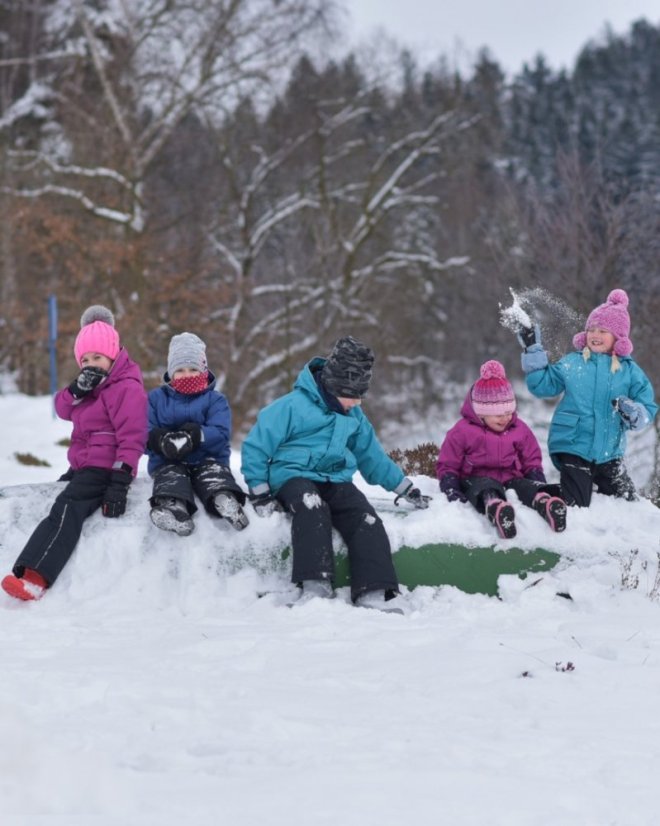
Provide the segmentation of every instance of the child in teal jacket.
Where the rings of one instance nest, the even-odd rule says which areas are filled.
[[[588,317],[585,332],[577,334],[573,340],[576,351],[568,354],[554,364],[550,364],[541,343],[538,327],[522,330],[518,337],[525,350],[521,358],[529,391],[542,398],[563,394],[551,421],[548,444],[551,460],[559,470],[563,497],[568,504],[586,507],[590,505],[593,486],[601,493],[633,500],[637,498],[634,485],[626,470],[623,460],[628,430],[641,430],[652,422],[657,412],[653,388],[647,376],[631,357],[633,346],[629,337],[630,323],[627,294],[624,290],[616,289],[609,293],[606,303],[596,307]]]
[[[394,492],[418,508],[428,507],[428,501],[387,455],[378,440],[371,424],[361,409],[361,400],[368,390],[374,358],[371,349],[350,336],[337,341],[328,359],[316,358],[309,362],[300,373],[291,392],[264,408],[242,445],[242,472],[250,491],[250,498],[257,514],[264,516],[283,508],[292,515],[293,581],[301,586],[303,596],[333,596],[334,562],[331,527],[337,528],[347,545],[351,571],[351,595],[357,604],[394,611],[398,586],[388,538],[381,520],[364,495],[351,481],[358,469],[367,482]]]

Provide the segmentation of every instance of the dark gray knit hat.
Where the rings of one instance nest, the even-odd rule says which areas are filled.
[[[321,371],[321,380],[328,391],[337,397],[348,398],[361,398],[367,393],[372,375],[372,368],[375,357],[373,351],[363,343],[350,335],[337,340]]]
[[[172,337],[168,352],[167,373],[171,379],[176,370],[184,368],[193,368],[205,373],[207,369],[206,346],[203,340],[193,333],[185,332]]]

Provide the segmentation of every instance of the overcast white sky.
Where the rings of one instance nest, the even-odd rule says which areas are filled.
[[[463,68],[470,65],[479,48],[486,45],[505,71],[512,73],[518,72],[525,61],[530,62],[539,53],[543,54],[553,69],[571,68],[578,53],[587,41],[599,37],[608,22],[616,33],[626,33],[632,22],[643,17],[656,26],[660,23],[660,3],[640,0],[497,0],[354,0],[344,0],[350,27],[356,41],[369,36],[375,28],[382,27],[399,42],[408,46],[425,62],[441,53]]]

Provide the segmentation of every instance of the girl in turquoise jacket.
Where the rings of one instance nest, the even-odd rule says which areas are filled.
[[[369,385],[374,357],[372,350],[350,336],[337,341],[328,359],[316,358],[303,367],[291,391],[262,410],[242,445],[242,473],[248,485],[253,506],[258,515],[264,516],[283,508],[292,515],[293,581],[300,585],[302,596],[333,596],[334,562],[331,527],[336,527],[347,545],[351,571],[351,592],[354,603],[393,611],[398,584],[391,557],[390,545],[381,520],[364,495],[351,481],[358,469],[367,482],[394,492],[419,508],[427,507],[429,502],[386,454],[360,405]]]
[[[657,412],[653,388],[647,376],[631,357],[633,346],[629,336],[628,295],[620,288],[610,292],[606,303],[595,308],[588,317],[585,332],[576,335],[573,341],[576,351],[568,354],[554,364],[550,364],[541,343],[538,328],[522,331],[519,337],[525,349],[522,358],[528,389],[540,398],[562,396],[551,421],[548,444],[551,459],[560,472],[561,488],[568,504],[586,507],[590,505],[593,486],[601,493],[633,500],[637,498],[634,487],[623,462],[628,431],[642,429],[652,422]]]

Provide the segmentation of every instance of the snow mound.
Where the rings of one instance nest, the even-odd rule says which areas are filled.
[[[279,513],[261,519],[246,505],[251,525],[237,533],[223,520],[215,519],[200,509],[194,516],[196,528],[191,537],[181,537],[155,528],[149,518],[150,479],[139,476],[131,488],[126,515],[118,519],[105,519],[99,511],[86,521],[79,545],[48,598],[60,592],[74,602],[97,598],[103,594],[117,594],[119,598],[147,600],[158,606],[178,603],[185,610],[212,602],[240,582],[251,594],[287,583],[290,575],[290,522],[287,515]],[[567,531],[555,535],[535,511],[521,505],[513,493],[508,494],[515,508],[518,534],[514,540],[499,540],[492,526],[468,504],[450,503],[437,491],[435,479],[416,477],[414,482],[433,499],[428,510],[414,510],[405,504],[394,506],[394,496],[357,478],[358,482],[383,519],[394,552],[404,546],[413,548],[446,543],[477,547],[493,547],[504,553],[509,546],[530,550],[542,548],[561,554],[560,569],[597,566],[613,561],[622,568],[631,561],[649,568],[657,564],[660,511],[646,500],[632,503],[596,495],[590,509],[569,509]],[[46,516],[63,483],[44,483],[0,488],[0,527],[3,537],[0,553],[3,570],[8,571],[39,520]],[[335,533],[335,550],[342,552],[341,538]]]

